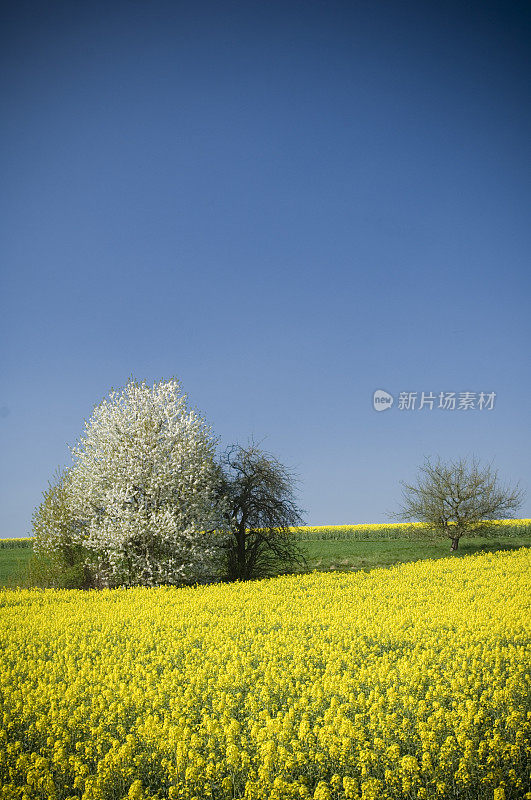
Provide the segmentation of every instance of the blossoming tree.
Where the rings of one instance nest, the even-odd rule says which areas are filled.
[[[218,498],[219,470],[215,460],[215,443],[211,430],[197,413],[188,407],[186,399],[177,380],[159,381],[150,386],[131,379],[124,388],[114,391],[96,407],[85,425],[84,433],[72,450],[73,464],[69,471],[67,502],[72,522],[71,537],[85,550],[98,586],[184,584],[206,579],[215,574],[218,556],[217,538],[208,534],[218,527],[222,512]]]

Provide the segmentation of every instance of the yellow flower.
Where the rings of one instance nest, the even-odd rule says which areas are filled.
[[[521,702],[527,667],[530,550],[524,549],[468,557],[419,562],[366,573],[287,576],[261,582],[176,589],[172,587],[123,589],[86,592],[59,590],[0,591],[0,800],[54,800],[61,797],[88,800],[208,800],[212,798],[269,800],[410,800],[454,800],[456,791],[481,800],[522,796],[528,779],[524,761],[531,743],[531,717]]]

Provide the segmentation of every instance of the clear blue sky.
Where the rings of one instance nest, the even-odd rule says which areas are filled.
[[[1,267],[0,536],[27,535],[32,512],[57,465],[69,464],[69,451],[93,405],[132,374],[141,380],[175,376],[225,445],[253,436],[299,474],[300,503],[310,524],[384,522],[400,500],[400,479],[412,479],[424,455],[473,455],[496,464],[505,480],[521,483],[529,495],[520,515],[531,517],[530,379],[530,11],[528,3],[324,2],[135,2],[15,3],[4,12],[0,78],[2,85]],[[494,410],[468,410],[372,410],[373,390],[497,392]]]

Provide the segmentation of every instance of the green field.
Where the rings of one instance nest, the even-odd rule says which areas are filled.
[[[297,538],[306,559],[306,567],[299,571],[345,571],[366,570],[378,567],[387,567],[394,564],[429,559],[437,559],[449,556],[449,541],[431,536],[395,538],[374,537],[371,541],[347,536],[347,529],[338,532],[338,538],[322,538],[323,534],[309,534],[307,538]],[[531,547],[531,531],[526,530],[520,535],[498,535],[499,530],[487,537],[473,537],[461,540],[458,552],[451,557],[458,558],[475,553],[517,549],[523,546]],[[32,551],[27,545],[15,547],[0,547],[0,586],[14,587],[28,584],[27,567]]]
[[[427,540],[396,539],[394,540],[364,541],[332,540],[301,540],[300,544],[305,554],[308,564],[308,571],[355,570],[389,566],[399,563],[441,558],[450,556],[449,544],[446,539],[426,541]],[[475,553],[517,549],[523,546],[531,546],[531,536],[519,537],[498,537],[492,539],[480,538],[463,539],[460,543],[459,550],[452,556],[457,558]]]
[[[7,586],[7,587],[19,585],[25,577],[27,564],[31,555],[31,549],[26,547],[18,547],[14,548],[4,548],[0,549],[0,586]]]

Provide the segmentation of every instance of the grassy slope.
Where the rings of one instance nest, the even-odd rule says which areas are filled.
[[[405,562],[446,557],[450,556],[449,543],[446,539],[436,540],[427,540],[395,539],[397,540],[361,541],[308,540],[299,542],[308,562],[308,569],[321,571],[367,569],[395,564],[401,562]],[[531,536],[519,537],[505,537],[499,536],[491,539],[475,538],[461,540],[458,552],[453,557],[461,557],[468,554],[488,551],[517,549],[524,546],[531,546]]]
[[[402,539],[363,541],[347,540],[326,540],[310,538],[299,542],[307,560],[307,571],[354,570],[389,566],[397,563],[446,557],[450,555],[448,541],[435,539]],[[15,587],[22,584],[26,576],[26,567],[32,552],[30,548],[0,549],[0,586]],[[473,538],[461,540],[458,553],[453,557],[461,557],[468,554],[480,552],[515,549],[525,546],[531,546],[531,536],[497,536],[490,538]]]
[[[19,585],[25,577],[26,571],[26,567],[32,552],[31,548],[23,547],[16,547],[18,548],[0,549],[0,586],[6,586],[10,587]]]

